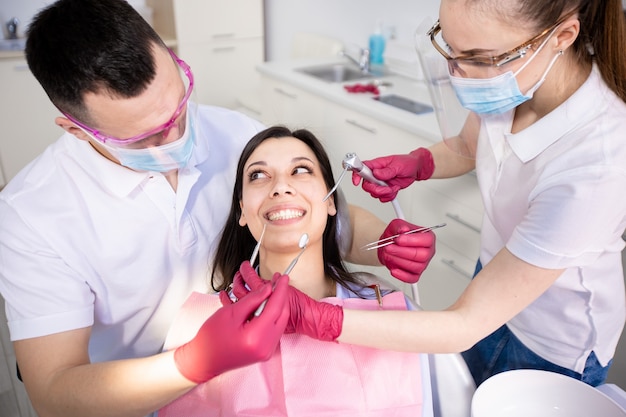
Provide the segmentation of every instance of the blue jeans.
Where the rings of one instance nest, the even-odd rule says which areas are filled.
[[[544,359],[529,349],[512,333],[512,332],[504,325],[468,350],[461,353],[467,364],[477,386],[491,376],[504,371],[516,369],[536,369],[554,372],[572,377],[593,386],[601,385],[606,380],[611,361],[604,368],[599,362],[593,351],[587,359],[585,367],[582,374],[555,364]],[[483,268],[479,261],[477,265],[475,275]]]

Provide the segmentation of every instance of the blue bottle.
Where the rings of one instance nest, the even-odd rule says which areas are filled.
[[[369,39],[370,61],[371,64],[384,64],[384,58],[385,42],[386,44],[385,38],[382,33],[382,25],[380,21],[377,24],[375,32],[371,35]]]

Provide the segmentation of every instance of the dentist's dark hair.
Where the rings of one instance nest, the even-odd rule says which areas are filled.
[[[312,150],[319,163],[320,168],[327,190],[331,190],[335,183],[329,158],[321,143],[310,131],[303,129],[292,131],[284,126],[272,126],[258,133],[249,141],[243,150],[238,163],[232,197],[231,208],[218,245],[214,260],[211,278],[211,286],[215,291],[226,290],[231,283],[242,262],[250,257],[257,242],[247,228],[240,226],[239,221],[241,214],[240,202],[242,198],[245,163],[258,146],[268,139],[278,139],[292,137],[301,141]],[[323,253],[325,273],[334,281],[349,289],[348,283],[362,283],[348,272],[341,258],[337,232],[337,224],[340,210],[348,210],[348,206],[343,208],[341,199],[337,198],[337,192],[333,192],[333,198],[338,215],[326,217],[327,222],[323,235]]]
[[[154,30],[126,0],[58,0],[39,12],[34,18],[28,29],[25,53],[29,67],[55,106],[85,123],[91,122],[84,103],[84,93],[104,93],[117,98],[132,98],[142,93],[154,78],[156,71],[153,53],[155,48],[160,47],[166,50],[166,46]]]
[[[562,17],[577,10],[580,23],[580,32],[572,47],[575,56],[579,61],[588,63],[595,62],[605,82],[622,100],[626,102],[626,60],[624,56],[626,49],[626,22],[621,0],[512,0],[504,2],[493,0],[487,3],[491,7],[495,8],[500,16],[511,24],[529,23],[533,25],[538,33],[556,22]],[[482,7],[487,4],[483,0],[474,0],[475,5]]]

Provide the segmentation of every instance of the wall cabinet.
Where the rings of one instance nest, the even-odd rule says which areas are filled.
[[[147,0],[146,4],[154,9],[154,26],[169,46],[175,49],[180,57],[190,65],[195,77],[196,100],[201,103],[233,108],[240,106],[242,97],[257,93],[259,80],[255,67],[264,61],[264,26],[263,3],[257,0]]]
[[[424,226],[446,223],[446,227],[437,229],[436,254],[418,284],[420,303],[423,308],[431,310],[444,309],[455,301],[471,280],[479,252],[480,232],[483,208],[475,176],[468,174],[458,178],[418,182],[398,194],[398,200],[407,221]],[[336,179],[342,171],[342,161],[347,152],[354,152],[363,160],[383,155],[408,152],[419,147],[429,147],[431,142],[415,134],[368,116],[316,94],[267,76],[261,76],[263,122],[267,124],[282,123],[292,127],[309,127],[323,142],[330,156]],[[341,187],[349,202],[367,209],[388,223],[396,216],[391,203],[381,203],[359,188],[352,186],[349,176],[345,177]],[[410,286],[393,279],[384,267],[351,267],[375,273],[387,279],[411,296]]]
[[[50,102],[47,96],[28,68],[26,61],[23,56],[11,58],[0,58],[0,111],[0,124],[3,130],[0,140],[0,188],[13,178],[25,165],[41,153],[48,145],[56,140],[63,132],[61,128],[55,125],[54,120],[60,113]]]

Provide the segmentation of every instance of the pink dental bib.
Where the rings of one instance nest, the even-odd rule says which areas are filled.
[[[422,417],[422,386],[419,354],[388,351],[337,343],[321,342],[299,334],[287,334],[282,336],[279,347],[269,360],[225,373],[195,388],[159,411],[158,417],[257,416],[281,417],[285,416],[310,417],[339,416],[389,417],[393,416]],[[165,349],[171,349],[191,339],[203,323],[221,304],[217,295],[193,293],[186,302],[173,323],[165,344]],[[327,298],[323,301],[353,309],[372,310],[380,309],[377,300]],[[406,310],[405,296],[399,291],[382,297],[383,310]],[[229,335],[215,335],[219,339]]]

